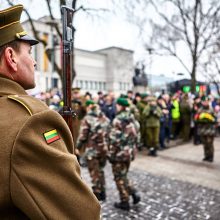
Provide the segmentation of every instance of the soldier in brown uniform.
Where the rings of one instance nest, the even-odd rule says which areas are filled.
[[[23,29],[19,21],[23,6],[18,5],[4,10],[0,11],[0,59],[0,119],[1,123],[0,130],[0,159],[1,163],[0,174],[0,219],[76,219],[80,220],[85,219],[100,219],[100,206],[94,195],[82,180],[80,174],[80,168],[75,156],[72,154],[73,150],[73,140],[69,129],[62,117],[56,112],[50,109],[40,101],[28,95],[24,90],[33,88],[35,86],[34,77],[34,70],[36,63],[31,54],[31,46],[38,43],[35,39],[30,38]]]

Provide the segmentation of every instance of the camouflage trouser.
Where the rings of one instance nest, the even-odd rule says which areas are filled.
[[[129,171],[130,162],[116,162],[112,163],[112,170],[118,191],[119,191],[120,200],[123,202],[127,202],[129,201],[129,197],[133,192],[134,194],[135,190],[129,181],[127,177],[128,169]]]
[[[105,192],[105,183],[104,168],[106,164],[106,158],[104,157],[101,157],[97,158],[87,159],[87,164],[91,179],[93,192],[96,193]]]
[[[153,148],[157,149],[157,147],[159,143],[159,137],[160,127],[148,127],[146,130],[147,137],[148,141],[148,148]]]
[[[205,158],[209,158],[213,159],[214,155],[214,146],[213,144],[214,140],[214,136],[200,136],[201,138],[202,144],[203,142],[204,152],[204,156]]]

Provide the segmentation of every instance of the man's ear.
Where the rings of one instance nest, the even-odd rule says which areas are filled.
[[[15,51],[12,47],[7,47],[4,52],[5,58],[5,60],[9,68],[13,69],[12,70],[16,72],[17,70],[17,55]]]

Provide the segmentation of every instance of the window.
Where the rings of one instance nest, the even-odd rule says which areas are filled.
[[[58,88],[58,79],[56,78],[52,78],[52,88]]]
[[[85,88],[87,91],[88,87],[88,81],[85,81]]]
[[[119,90],[122,90],[122,84],[123,83],[119,82]]]
[[[93,88],[93,84],[91,80],[90,83],[90,88],[88,88],[92,90]]]
[[[101,92],[102,88],[102,83],[100,81],[98,84],[98,90],[100,90]]]
[[[79,87],[82,88],[83,87],[83,83],[82,80],[79,80]]]
[[[94,89],[97,90],[98,90],[98,82],[95,81],[94,84]]]

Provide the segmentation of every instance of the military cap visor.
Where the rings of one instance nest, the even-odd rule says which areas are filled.
[[[0,13],[0,46],[2,46],[10,42],[15,40],[24,41],[30,44],[30,45],[34,45],[40,42],[37,41],[37,40],[27,35],[27,33],[23,28],[20,22],[20,19],[23,8],[23,5],[16,5],[4,10],[1,10]]]

